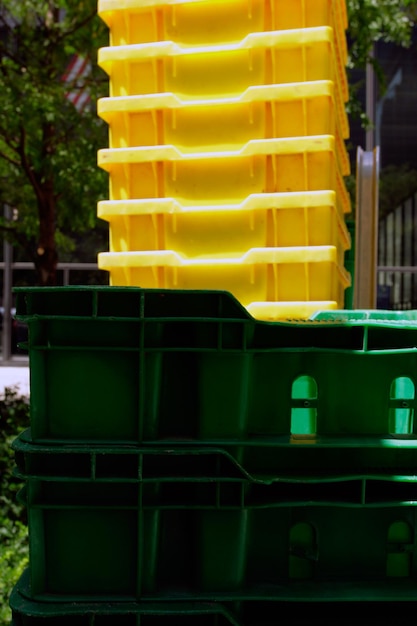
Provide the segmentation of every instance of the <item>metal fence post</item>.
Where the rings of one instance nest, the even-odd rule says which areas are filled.
[[[375,309],[377,297],[377,276],[378,224],[378,198],[379,176],[379,146],[370,151],[365,151],[358,147],[357,154],[357,182],[356,215],[355,271],[354,292],[354,309]]]
[[[3,361],[9,361],[11,357],[11,341],[12,321],[11,317],[12,299],[12,271],[13,249],[11,244],[4,237],[3,250],[4,263],[3,280],[3,314],[2,337],[2,357]],[[12,217],[11,207],[7,205],[4,205],[4,218],[9,221]]]

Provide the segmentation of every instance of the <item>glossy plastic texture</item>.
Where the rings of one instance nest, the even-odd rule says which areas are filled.
[[[407,440],[415,434],[415,347],[417,343],[417,327],[415,312],[377,312],[365,314],[340,311],[331,319],[272,323],[255,320],[229,293],[215,292],[106,287],[20,288],[15,290],[17,316],[28,324],[31,377],[31,426],[34,441],[63,441],[124,443],[228,441],[236,443],[300,435],[323,437],[369,437],[383,440],[382,448],[407,446]]]
[[[97,256],[99,268],[110,271],[110,284],[116,286],[140,286],[144,288],[177,289],[221,289],[232,293],[250,312],[259,303],[263,303],[266,319],[281,316],[279,304],[283,303],[287,307],[294,305],[294,316],[297,316],[296,303],[309,302],[333,302],[333,308],[342,308],[344,303],[344,291],[350,284],[350,277],[338,263],[338,249],[333,246],[317,246],[313,247],[254,248],[240,256],[227,254],[223,257],[218,256],[185,258],[173,250],[164,250],[139,252],[101,253]],[[257,309],[254,317],[260,318],[261,311]]]
[[[288,0],[262,0],[258,2],[248,2],[244,0],[98,0],[98,13],[110,28],[112,46],[167,40],[186,45],[206,45],[240,40],[251,32],[286,30],[323,26],[331,26],[334,30],[340,57],[343,61],[347,56],[345,31],[347,27],[347,17],[345,0],[310,0],[307,4],[301,0],[292,0],[289,11]]]
[[[294,137],[281,139],[252,140],[238,150],[188,153],[183,153],[174,146],[152,146],[129,148],[103,149],[98,151],[98,164],[110,174],[110,200],[174,198],[184,205],[219,205],[240,203],[252,194],[332,190],[345,194],[342,172],[348,168],[347,154],[343,144],[338,151],[333,135],[321,135],[303,138]]]
[[[400,593],[409,598],[417,578],[411,556],[414,550],[415,504],[417,497],[416,475],[399,476],[385,475],[377,477],[355,474],[329,478],[318,476],[250,480],[231,478],[176,478],[171,475],[152,478],[126,476],[126,466],[110,468],[113,460],[101,455],[101,467],[107,466],[112,475],[82,481],[61,478],[60,482],[29,477],[20,498],[26,502],[29,528],[31,597],[43,601],[89,601],[100,600],[213,601],[264,600],[266,589],[274,600],[313,600],[312,592],[325,582],[330,596],[339,593],[342,585],[347,583],[362,584],[361,600],[372,600],[379,585],[394,594],[398,593],[398,578],[405,579]],[[358,599],[348,584],[343,598]],[[310,589],[298,588],[299,581],[310,582]]]
[[[308,82],[250,87],[243,93],[235,97],[205,98],[194,100],[182,99],[171,93],[150,95],[103,98],[98,101],[98,113],[109,125],[109,138],[110,148],[170,144],[174,145],[184,152],[200,151],[204,145],[209,151],[213,145],[227,151],[255,139],[293,137],[312,135],[340,134],[345,139],[350,133],[344,105],[338,92],[331,81]]]
[[[122,480],[129,483],[148,482],[186,482],[191,483],[229,481],[250,484],[252,493],[265,491],[266,485],[275,485],[271,491],[278,500],[287,499],[288,503],[301,502],[306,498],[326,496],[328,502],[361,505],[395,501],[400,491],[404,501],[409,503],[414,491],[415,474],[410,475],[410,469],[417,465],[417,443],[415,439],[395,437],[335,437],[303,434],[275,437],[258,437],[237,443],[226,439],[201,442],[186,440],[176,442],[167,440],[141,446],[116,446],[111,443],[33,443],[29,428],[12,443],[16,462],[15,475],[25,480],[29,477],[57,483],[75,481],[86,483],[93,481],[112,483]]]
[[[325,25],[314,28],[303,28],[285,31],[251,32],[238,42],[222,44],[186,46],[171,41],[102,47],[98,53],[98,63],[110,77],[110,97],[118,96],[171,93],[184,98],[193,98],[237,96],[250,87],[258,85],[270,85],[306,81],[331,80],[341,92],[342,101],[347,99],[346,59],[341,60],[335,50],[333,29]]]
[[[208,207],[183,207],[173,199],[117,201],[100,201],[98,207],[98,216],[110,223],[110,252],[174,250],[184,258],[241,255],[246,251],[256,247],[332,246],[338,249],[338,264],[344,266],[344,252],[350,248],[351,243],[344,219],[338,210],[335,192],[302,192],[285,194],[262,194],[250,196],[242,204]]]

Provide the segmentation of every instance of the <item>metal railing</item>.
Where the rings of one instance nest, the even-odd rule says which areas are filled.
[[[385,299],[390,308],[400,310],[417,308],[417,194],[410,197],[394,210],[385,215],[379,220],[378,231],[378,288],[379,292],[385,291]]]
[[[3,303],[1,319],[1,355],[0,364],[12,363],[22,361],[22,355],[18,355],[14,353],[15,346],[12,346],[12,315],[13,311],[12,290],[12,273],[15,271],[35,271],[33,263],[27,262],[10,262],[10,259],[6,259],[0,263],[0,269],[3,273]],[[62,273],[62,283],[65,287],[70,284],[70,275],[72,271],[91,272],[99,272],[108,273],[98,269],[97,263],[76,263],[65,262],[57,264],[57,271]]]

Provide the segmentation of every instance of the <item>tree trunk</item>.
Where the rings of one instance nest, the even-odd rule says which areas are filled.
[[[57,280],[57,268],[58,256],[56,248],[55,236],[56,226],[56,203],[53,172],[50,168],[49,160],[54,151],[55,129],[52,124],[46,122],[43,126],[43,136],[42,155],[44,163],[40,175],[37,180],[38,184],[37,198],[38,204],[39,226],[39,236],[35,264],[38,276],[38,281],[41,286],[52,286],[56,284]]]
[[[39,237],[35,260],[35,267],[37,272],[39,285],[44,286],[51,286],[56,285],[57,279],[57,269],[58,255],[56,249],[55,239],[56,221],[56,203],[55,199],[53,181],[51,179],[44,182],[41,187],[41,193],[38,199],[39,227]]]

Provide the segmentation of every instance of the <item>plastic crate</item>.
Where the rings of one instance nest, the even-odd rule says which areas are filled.
[[[413,473],[405,477],[393,476],[384,479],[358,476],[329,481],[312,478],[290,482],[280,481],[270,484],[222,479],[177,480],[171,477],[138,482],[124,482],[123,477],[86,481],[46,481],[29,477],[20,498],[26,501],[29,532],[30,596],[38,601],[151,600],[160,602],[177,600],[194,601],[284,600],[313,601],[345,592],[344,599],[357,600],[355,585],[361,586],[361,600],[374,600],[375,588],[380,596],[388,590],[392,598],[415,599],[416,576],[409,552],[414,545],[417,480]]]
[[[102,253],[98,255],[99,268],[110,271],[110,284],[117,286],[141,286],[145,288],[178,289],[221,289],[231,292],[257,319],[279,319],[282,314],[280,303],[287,309],[292,306],[297,317],[297,303],[315,303],[316,308],[331,306],[341,308],[344,304],[344,291],[350,283],[349,276],[338,263],[338,250],[333,246],[287,247],[285,248],[253,248],[240,257],[235,255],[187,258],[172,250],[163,250],[138,252]]]
[[[244,0],[98,0],[98,13],[108,26],[110,30],[112,46],[169,40],[186,45],[213,44],[240,40],[250,32],[257,32],[323,26],[330,26],[335,30],[342,56],[346,57],[346,40],[347,16],[345,0],[311,0],[306,4],[300,0],[292,1],[291,10],[288,10],[288,0],[276,0],[269,2],[265,0],[248,5]]]
[[[263,194],[251,196],[239,205],[206,207],[183,207],[173,199],[117,201],[101,201],[98,206],[98,216],[110,223],[110,252],[173,250],[185,258],[237,255],[255,247],[282,247],[331,245],[338,249],[338,264],[344,266],[344,252],[350,248],[351,242],[343,217],[338,210],[336,193],[324,191],[281,194]]]
[[[279,85],[251,87],[235,98],[206,99],[190,101],[183,100],[172,94],[160,94],[148,96],[131,96],[99,99],[98,104],[98,113],[110,126],[110,148],[114,148],[171,144],[176,146],[183,152],[201,152],[203,146],[210,150],[215,146],[223,150],[229,150],[241,146],[254,139],[294,137],[313,135],[339,134],[346,139],[349,134],[349,126],[344,106],[330,80]]]
[[[264,437],[235,444],[229,440],[210,442],[198,445],[190,441],[163,441],[142,447],[132,447],[88,443],[76,444],[34,444],[29,429],[12,442],[16,464],[14,475],[24,479],[33,478],[56,482],[80,481],[147,483],[201,483],[227,481],[236,485],[245,485],[252,501],[260,501],[270,485],[270,491],[277,500],[291,504],[312,500],[322,501],[327,498],[328,504],[371,505],[401,501],[410,503],[416,488],[414,473],[409,477],[417,463],[417,440],[396,440],[392,438],[348,438],[300,436],[268,438]]]
[[[110,173],[110,200],[174,198],[183,205],[195,205],[234,204],[242,202],[251,194],[331,190],[346,196],[342,174],[348,172],[349,161],[343,143],[337,147],[334,136],[328,135],[299,138],[253,140],[238,150],[191,153],[183,153],[174,146],[162,146],[108,149],[98,150],[98,165]]]
[[[184,46],[194,46],[220,44],[240,41],[250,33],[289,30],[315,27],[330,26],[334,33],[337,54],[340,65],[344,67],[347,62],[347,47],[345,31],[347,27],[347,15],[345,0],[311,0],[307,4],[299,0],[293,0],[290,11],[285,0],[276,0],[272,3],[265,1],[258,2],[249,6],[244,0],[215,1],[195,1],[183,0],[168,2],[159,0],[148,2],[140,0],[131,0],[127,2],[118,2],[114,0],[99,0],[98,13],[110,28],[110,45],[115,46],[166,41],[171,41]],[[349,98],[346,86],[344,84],[344,99]]]
[[[17,317],[29,325],[29,341],[31,427],[34,441],[62,441],[126,443],[230,440],[237,445],[241,442],[295,435],[344,438],[372,436],[393,443],[383,445],[401,447],[417,430],[414,418],[416,373],[417,312],[326,312],[323,319],[301,322],[263,322],[254,319],[229,293],[215,292],[106,287],[15,288]]]
[[[251,86],[322,80],[331,80],[341,89],[342,99],[347,100],[348,93],[345,64],[341,62],[335,51],[333,28],[325,27],[305,28],[283,31],[251,33],[239,42],[224,45],[202,46],[182,46],[170,41],[163,42],[103,47],[98,51],[98,64],[110,76],[110,97],[164,93],[173,93],[182,98],[214,98],[238,96]]]
[[[379,625],[390,626],[395,623],[404,626],[412,626],[416,608],[415,601],[399,598],[401,602],[385,598],[366,603],[359,601],[334,600],[327,597],[322,601],[297,602],[296,608],[291,598],[287,601],[274,601],[270,598],[264,601],[242,601],[238,603],[206,602],[141,603],[125,602],[73,602],[63,603],[35,601],[28,599],[28,572],[25,572],[16,585],[12,593],[10,602],[13,613],[12,626],[197,626],[268,626],[276,626],[277,613],[280,615],[280,623],[284,626],[333,626],[335,619],[342,626],[350,626],[354,623],[360,626],[369,626],[369,612]],[[361,596],[359,587],[356,595]]]

